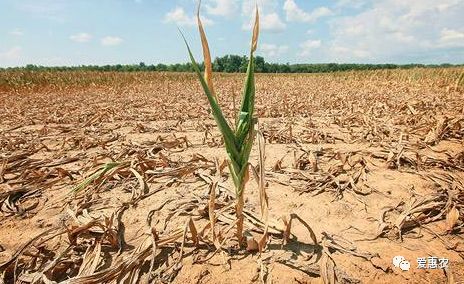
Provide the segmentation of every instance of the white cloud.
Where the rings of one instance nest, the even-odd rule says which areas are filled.
[[[454,0],[450,1],[441,1],[444,3],[437,4],[439,5],[437,7],[440,12],[448,11],[446,10],[452,9],[457,6],[463,2],[460,0]]]
[[[286,24],[282,20],[277,12],[278,4],[277,0],[262,0],[258,2],[258,6],[260,14],[260,29],[263,31],[280,32],[286,29]],[[247,30],[251,30],[254,23],[255,16],[256,0],[244,0],[242,4],[242,15],[245,19],[241,29]]]
[[[439,63],[454,57],[453,62],[462,61],[464,57],[464,52],[450,49],[464,46],[464,33],[462,29],[464,25],[464,0],[442,0],[438,2],[434,0],[384,0],[375,2],[368,8],[352,16],[341,17],[331,20],[330,25],[331,39],[328,45],[326,57],[339,62],[414,62]]]
[[[333,58],[348,57],[353,57],[353,56],[359,59],[363,59],[367,58],[372,54],[368,51],[363,49],[350,49],[342,46],[332,45],[330,48],[330,53],[332,54]]]
[[[22,53],[22,48],[19,46],[15,46],[5,50],[0,50],[0,67],[4,67],[17,66],[22,65],[24,60]]]
[[[461,32],[456,30],[445,28],[441,30],[441,33],[440,42],[445,43],[451,44],[454,43],[458,45],[464,46],[464,32]]]
[[[62,22],[66,21],[66,9],[69,1],[63,0],[39,0],[41,1],[33,0],[26,0],[22,1],[14,1],[18,2],[18,9],[29,14],[33,16],[55,21]]]
[[[313,51],[314,50],[320,48],[322,44],[322,41],[320,40],[306,40],[306,41],[300,44],[301,52],[300,50],[299,56],[304,57],[306,57],[310,55]]]
[[[22,48],[18,46],[15,46],[3,52],[0,52],[0,58],[1,60],[10,61],[19,59],[21,56]]]
[[[9,32],[9,34],[13,36],[18,36],[18,37],[23,35],[25,33],[21,30],[19,29],[15,29]]]
[[[72,41],[80,43],[84,43],[90,41],[92,39],[92,35],[82,32],[84,33],[80,33],[72,35],[69,37]]]
[[[224,16],[229,17],[233,15],[237,12],[238,8],[238,1],[236,0],[209,0],[211,4],[207,4],[205,5],[207,13],[211,15],[220,16]]]
[[[271,13],[276,11],[278,7],[278,1],[276,0],[243,0],[242,5],[242,15],[247,16],[254,16],[254,15],[256,4],[258,4],[258,6],[260,14],[266,14]]]
[[[277,32],[281,32],[286,29],[286,24],[282,21],[277,13],[269,13],[271,14],[260,15],[259,20],[260,30],[264,31]],[[247,30],[251,30],[252,27],[254,23],[254,17],[249,19],[249,21],[244,23],[242,27],[242,29]]]
[[[288,51],[289,47],[286,45],[280,45],[264,43],[260,45],[259,50],[265,57],[276,57],[286,53]]]
[[[282,31],[286,28],[286,24],[282,21],[277,13],[271,13],[269,14],[260,16],[260,29],[265,30],[277,32]]]
[[[292,0],[286,0],[284,4],[283,8],[286,14],[287,21],[300,22],[313,22],[322,17],[333,15],[333,12],[329,8],[325,7],[321,7],[317,8],[311,12],[307,12],[303,10]]]
[[[195,26],[196,24],[196,17],[194,16],[189,16],[182,7],[177,6],[176,8],[166,14],[164,20],[165,23],[174,23],[179,26]],[[213,24],[213,21],[209,19],[202,16],[201,17],[202,23],[205,27],[206,26]]]
[[[338,0],[335,6],[339,8],[352,8],[359,9],[366,5],[368,0]]]
[[[115,36],[106,36],[101,39],[101,44],[105,46],[113,46],[120,45],[123,41],[123,39],[119,37]]]

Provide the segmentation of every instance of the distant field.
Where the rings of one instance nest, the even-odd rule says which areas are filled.
[[[222,283],[223,279],[244,283],[259,282],[262,273],[277,283],[311,283],[327,272],[305,228],[296,222],[292,231],[299,241],[281,250],[279,235],[284,231],[283,216],[295,213],[308,223],[318,239],[330,243],[336,276],[341,283],[447,283],[452,276],[456,282],[464,281],[464,88],[462,79],[463,68],[359,71],[318,74],[258,74],[256,80],[256,113],[266,144],[265,168],[273,237],[265,255],[266,263],[257,263],[256,253],[237,256],[224,243],[222,252],[201,242],[197,249],[187,242],[183,248],[181,237],[174,245],[167,242],[171,236],[179,236],[191,217],[203,239],[208,239],[208,217],[209,188],[213,179],[219,178],[215,207],[220,212],[217,222],[224,235],[231,234],[231,185],[227,167],[219,174],[218,166],[226,158],[220,135],[210,114],[206,99],[195,76],[187,73],[43,72],[0,72],[0,272],[5,270],[5,282],[31,283],[35,279],[58,281],[79,275],[84,283],[101,283],[106,279],[148,279],[147,271],[151,265],[156,273],[150,277],[158,282],[191,283]],[[215,78],[220,104],[230,118],[240,104],[243,74],[217,74]],[[246,211],[249,216],[246,225],[252,235],[259,236],[264,226],[253,218],[259,215],[257,186],[252,176],[247,191]],[[417,257],[447,257],[450,261],[450,271],[417,269]],[[390,266],[395,255],[402,255],[411,262],[411,270],[406,273]],[[82,188],[76,186],[97,171],[104,171],[102,177]],[[257,165],[258,149],[252,149],[252,163]],[[157,252],[151,249],[153,242],[159,245]]]

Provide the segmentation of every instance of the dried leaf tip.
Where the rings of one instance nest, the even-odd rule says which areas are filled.
[[[256,51],[257,47],[258,40],[259,34],[259,15],[258,6],[256,6],[255,23],[254,22],[253,35],[252,39],[251,52],[252,52]]]
[[[204,77],[210,91],[213,95],[217,102],[218,99],[214,91],[214,89],[212,79],[212,65],[210,52],[208,43],[207,39],[201,20],[200,16],[200,12],[201,0],[200,0],[198,4],[197,11],[197,22],[201,39],[203,53],[205,70],[204,71]]]
[[[447,228],[448,231],[452,231],[458,222],[460,213],[459,212],[455,205],[454,205],[447,214],[446,216]]]

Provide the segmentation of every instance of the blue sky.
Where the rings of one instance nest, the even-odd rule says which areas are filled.
[[[258,52],[271,62],[310,63],[330,62],[377,63],[464,63],[464,0],[258,0],[261,17],[261,34]],[[187,62],[187,53],[177,29],[177,25],[183,30],[194,49],[197,58],[201,59],[197,29],[194,20],[196,1],[192,0],[0,0],[0,67],[30,64],[51,65],[69,65],[92,64],[166,63]],[[256,0],[203,0],[202,14],[213,57],[228,54],[246,54],[249,48],[251,17]]]

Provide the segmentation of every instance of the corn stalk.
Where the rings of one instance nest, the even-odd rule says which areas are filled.
[[[202,87],[206,95],[212,110],[212,114],[223,137],[226,149],[229,159],[229,168],[235,188],[236,195],[237,237],[239,244],[242,244],[243,236],[243,225],[244,189],[249,176],[248,167],[248,162],[251,150],[253,145],[255,133],[254,128],[256,121],[253,117],[255,97],[254,60],[254,52],[256,51],[259,32],[259,14],[256,8],[256,13],[251,44],[250,55],[242,97],[241,107],[236,117],[236,127],[233,131],[227,121],[219,104],[218,96],[215,94],[212,79],[212,66],[209,48],[207,40],[199,14],[200,4],[197,13],[197,21],[202,44],[204,59],[205,71],[203,76],[194,58],[190,48],[184,36],[182,35],[186,45],[193,68],[198,77]]]

